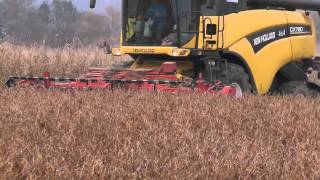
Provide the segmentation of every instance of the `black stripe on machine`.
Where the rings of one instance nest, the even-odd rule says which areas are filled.
[[[268,29],[252,34],[247,37],[247,39],[250,43],[252,46],[255,53],[259,52],[262,49],[269,44],[278,40],[294,36],[311,35],[312,33],[311,27],[309,26],[293,25],[289,25],[291,26],[281,26],[275,27]]]

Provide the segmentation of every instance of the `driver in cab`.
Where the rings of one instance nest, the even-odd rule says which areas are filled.
[[[152,3],[147,10],[144,16],[139,16],[138,19],[143,20],[147,20],[147,22],[150,18],[153,21],[152,26],[152,31],[156,33],[156,39],[157,41],[161,41],[162,39],[166,34],[168,30],[168,8],[166,2],[166,0],[153,0]]]

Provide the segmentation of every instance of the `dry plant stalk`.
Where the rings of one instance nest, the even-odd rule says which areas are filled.
[[[97,47],[93,47],[73,48],[67,47],[60,49],[54,49],[41,46],[26,47],[22,46],[16,46],[9,43],[2,43],[0,46],[0,79],[3,83],[9,76],[16,75],[42,75],[43,71],[48,71],[52,73],[52,75],[59,76],[74,76],[76,77],[80,74],[85,72],[88,67],[104,67],[108,68],[112,66],[112,64],[116,64],[120,62],[120,58],[116,58],[105,54],[104,50]]]

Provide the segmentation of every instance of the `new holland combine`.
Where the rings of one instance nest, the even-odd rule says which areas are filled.
[[[124,88],[139,90],[161,91],[173,93],[195,91],[226,94],[240,96],[244,92],[262,95],[271,93],[312,95],[316,93],[320,84],[316,53],[317,46],[316,27],[310,16],[309,11],[320,11],[320,1],[310,0],[122,0],[122,29],[120,47],[109,51],[115,56],[130,55],[134,60],[132,66],[126,69],[111,69],[91,68],[89,72],[75,79],[69,78],[51,78],[48,72],[42,77],[10,77],[7,83],[7,87],[20,86],[32,86],[50,88],[102,89]],[[95,0],[91,0],[90,4],[91,8],[95,8]]]

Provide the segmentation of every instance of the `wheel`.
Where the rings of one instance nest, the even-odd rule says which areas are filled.
[[[252,84],[251,86],[249,75],[247,74],[242,66],[232,63],[228,63],[227,66],[227,68],[223,67],[222,69],[223,69],[221,73],[218,78],[219,79],[228,79],[228,82],[225,83],[229,84],[238,84],[243,92],[251,93],[253,89],[252,88]]]
[[[279,86],[278,90],[277,90],[280,95],[286,95],[301,96],[305,97],[310,96],[316,96],[317,94],[317,92],[308,87],[308,86],[305,82],[299,81],[288,81],[290,82],[283,83],[283,84]]]

